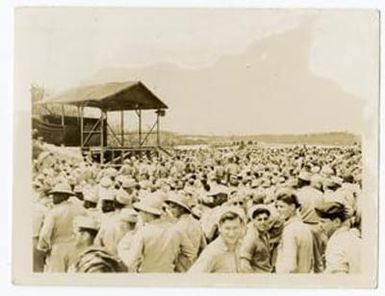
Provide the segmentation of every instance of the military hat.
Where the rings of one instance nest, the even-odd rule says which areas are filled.
[[[131,203],[132,199],[128,193],[124,190],[123,189],[119,189],[116,194],[116,201],[117,201],[122,204],[127,205]]]
[[[224,194],[228,195],[229,194],[229,190],[228,187],[227,187],[223,185],[215,185],[217,186],[213,186],[208,194],[208,196],[215,196],[220,194]]]
[[[346,211],[345,206],[341,203],[337,201],[327,201],[322,203],[315,208],[315,210],[317,214],[320,218],[332,219],[340,216],[345,217],[345,213]]]
[[[159,194],[153,193],[141,199],[140,201],[133,204],[134,209],[138,210],[139,211],[146,212],[151,214],[160,216],[163,212],[164,200]]]
[[[176,204],[185,209],[189,212],[191,213],[192,211],[190,205],[189,199],[187,195],[182,193],[169,193],[169,194],[165,201],[166,204],[172,203]]]
[[[119,214],[123,221],[127,222],[136,223],[138,220],[138,215],[136,211],[132,209],[124,208],[120,211],[120,213]]]
[[[270,216],[271,214],[271,210],[266,205],[262,204],[258,204],[251,207],[248,212],[248,215],[250,219],[254,219],[257,214],[264,212],[266,213]]]
[[[89,201],[95,203],[97,203],[99,199],[99,197],[92,188],[88,188],[84,190],[83,191],[83,196],[85,201]]]
[[[75,195],[73,191],[71,190],[71,186],[67,183],[59,183],[55,185],[52,190],[48,193],[49,195],[54,194],[61,193],[59,194]]]

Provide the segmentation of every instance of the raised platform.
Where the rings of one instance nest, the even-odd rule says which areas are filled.
[[[125,160],[133,156],[137,158],[146,157],[158,157],[162,155],[169,156],[173,154],[163,147],[157,146],[126,147],[97,147],[83,147],[82,152],[83,156],[88,156],[91,161],[101,163],[99,164],[106,165],[121,166]]]

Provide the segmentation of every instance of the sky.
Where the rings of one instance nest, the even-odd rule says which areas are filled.
[[[373,115],[376,111],[378,92],[378,14],[373,11],[358,10],[208,9],[63,8],[20,8],[16,10],[15,39],[15,72],[18,95],[27,97],[31,83],[37,83],[57,93],[80,85],[113,81],[140,80],[170,107],[162,121],[162,129],[190,134],[216,134],[299,133],[339,131],[362,133],[371,126]],[[127,124],[134,126],[133,117],[129,117]],[[149,126],[152,113],[145,117]]]

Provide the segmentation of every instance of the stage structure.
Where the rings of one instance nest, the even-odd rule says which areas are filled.
[[[89,156],[92,160],[100,162],[103,165],[109,164],[114,165],[121,165],[124,160],[131,156],[155,154],[157,155],[164,154],[170,155],[170,152],[160,146],[160,117],[165,116],[165,111],[168,107],[158,98],[140,81],[135,82],[115,82],[81,87],[70,90],[57,97],[49,98],[42,100],[37,104],[55,104],[76,106],[78,111],[77,125],[80,130],[79,132],[80,136],[78,141],[83,155]],[[138,119],[137,130],[137,139],[136,144],[131,144],[125,143],[125,126],[124,121],[126,111],[131,111],[135,113]],[[143,132],[142,121],[143,112],[153,110],[156,117],[151,128],[147,132]],[[113,129],[108,120],[108,113],[117,111],[120,112],[120,127],[118,131]],[[84,116],[84,112],[85,108],[96,108],[100,110],[100,118],[92,120]],[[150,135],[154,133],[154,129],[156,133],[156,144],[148,145],[148,139]],[[63,111],[61,126],[66,127],[64,112]]]

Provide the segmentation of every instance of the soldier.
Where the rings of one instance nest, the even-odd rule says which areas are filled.
[[[284,189],[277,193],[276,206],[282,220],[285,220],[281,239],[277,250],[276,273],[309,273],[313,268],[314,261],[313,248],[313,238],[309,227],[301,221],[297,214],[297,210],[300,206],[298,199],[294,192],[288,189]]]
[[[272,264],[270,239],[268,234],[269,224],[269,220],[271,213],[268,207],[262,204],[253,206],[249,211],[249,215],[253,222],[248,227],[247,232],[242,242],[240,252],[242,273],[243,272],[271,273],[273,269]]]
[[[55,268],[54,272],[69,272],[73,269],[73,265],[77,262],[79,254],[91,246],[92,246],[97,233],[99,228],[99,223],[92,218],[84,216],[79,216],[74,218],[73,223],[74,240],[68,243],[64,244],[59,250],[56,261]]]
[[[241,272],[240,261],[240,256],[239,252],[240,248],[240,242],[244,234],[244,214],[239,208],[231,207],[223,207],[221,214],[217,222],[219,226],[219,236],[205,248],[197,260],[190,269],[188,273],[236,273]]]
[[[326,268],[325,273],[356,273],[360,272],[361,262],[361,249],[362,243],[361,239],[350,230],[349,223],[346,216],[346,210],[343,204],[335,201],[329,201],[331,202],[326,202],[316,208],[316,211],[320,218],[320,222],[322,227],[326,232],[329,238],[326,249]]]
[[[57,254],[61,252],[61,249],[64,245],[72,240],[73,229],[72,227],[73,219],[77,216],[85,215],[85,211],[69,201],[70,196],[74,195],[68,184],[61,183],[56,185],[51,192],[49,192],[53,199],[53,208],[48,211],[43,223],[39,238],[38,249],[49,253],[47,260],[46,269],[47,272],[54,272],[57,270],[56,266]]]
[[[122,260],[126,265],[129,272],[138,272],[143,273],[150,272],[169,273],[175,271],[175,262],[180,253],[185,256],[188,262],[192,262],[195,258],[194,250],[193,246],[187,236],[183,233],[172,223],[168,220],[161,217],[165,214],[163,213],[164,200],[155,194],[151,194],[140,201],[134,204],[134,208],[138,211],[144,225],[137,231],[132,240],[131,246],[125,250],[120,249],[119,253]]]
[[[188,198],[185,194],[180,193],[178,194],[169,194],[169,196],[165,201],[168,206],[169,210],[171,214],[176,220],[176,224],[177,228],[189,238],[193,246],[194,250],[194,257],[197,257],[200,253],[206,246],[206,240],[202,229],[200,224],[191,214],[192,212]],[[181,254],[178,258],[176,264],[176,272],[184,272],[188,270],[193,262],[186,258]]]

